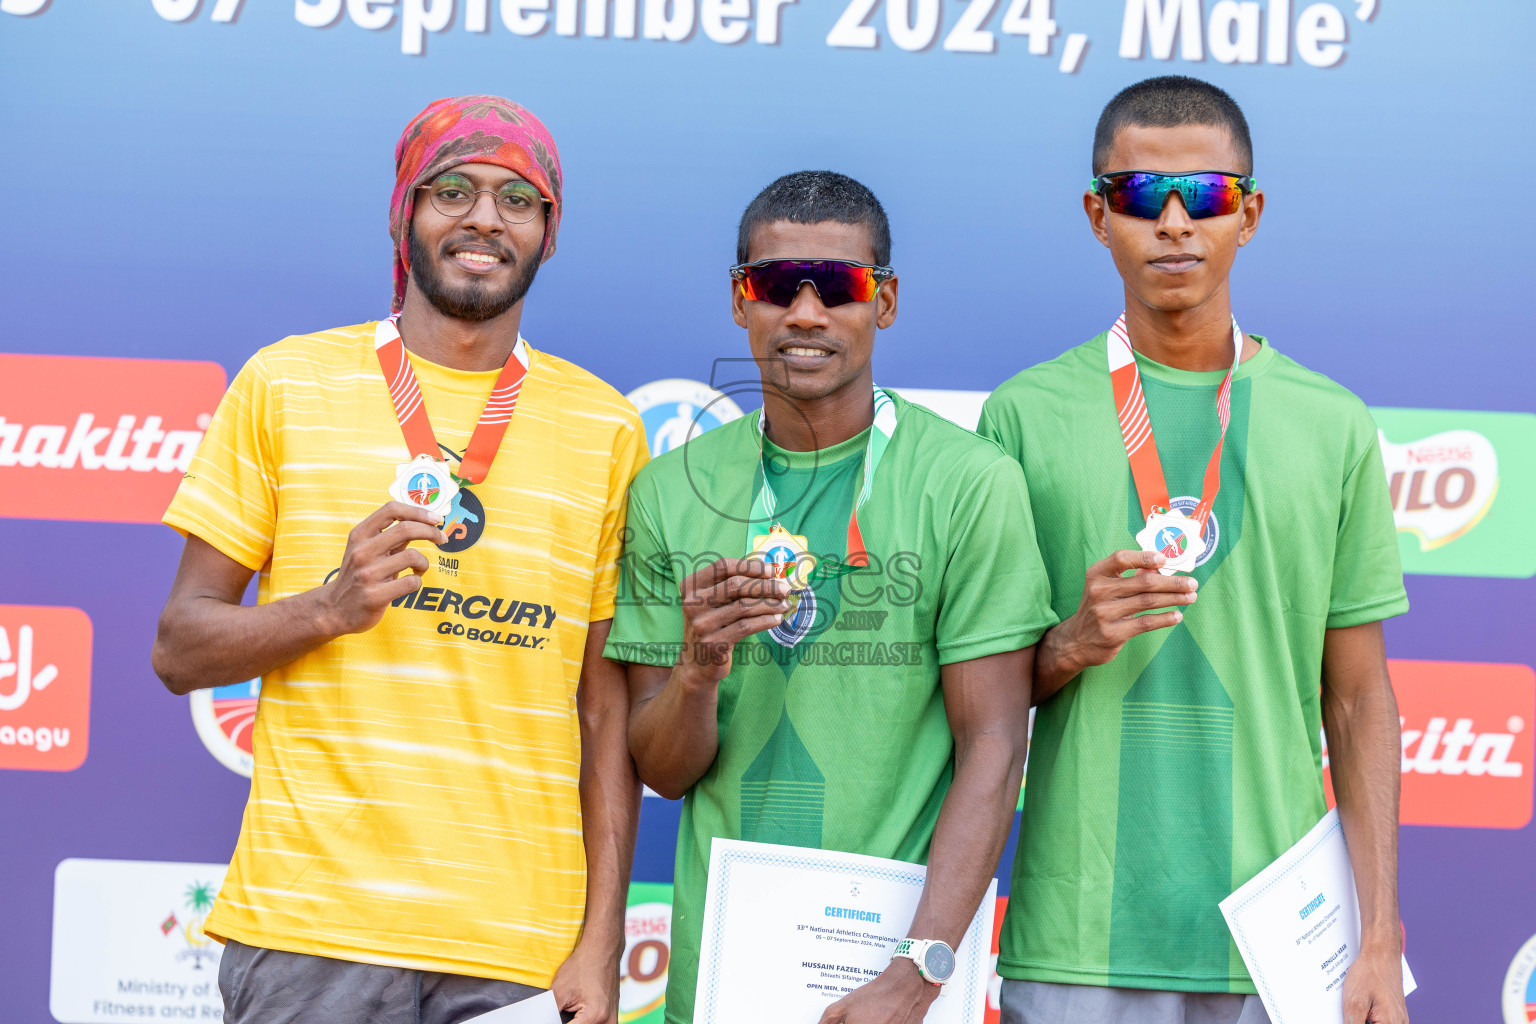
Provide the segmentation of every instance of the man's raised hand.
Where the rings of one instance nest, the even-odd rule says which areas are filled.
[[[749,636],[781,624],[788,610],[789,582],[778,577],[775,568],[758,559],[720,559],[683,579],[681,586],[683,617],[683,648],[677,665],[700,682],[717,683],[731,671],[734,645]]]
[[[1167,561],[1160,553],[1122,549],[1089,566],[1078,611],[1064,623],[1064,646],[1070,650],[1070,661],[1079,669],[1109,663],[1132,636],[1176,625],[1184,615],[1176,606],[1195,603],[1197,582],[1191,577],[1176,574],[1165,576],[1156,570]],[[1142,614],[1155,609],[1171,609],[1153,614]],[[1135,569],[1135,574],[1126,578],[1122,573]]]
[[[407,546],[411,541],[425,540],[438,545],[448,542],[435,516],[420,507],[392,500],[363,520],[349,533],[338,576],[319,590],[329,631],[337,635],[365,632],[378,623],[391,602],[422,587],[421,576],[431,567],[426,555]]]

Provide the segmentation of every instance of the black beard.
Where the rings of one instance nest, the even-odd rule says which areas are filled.
[[[440,273],[441,261],[449,258],[446,251],[436,255],[430,254],[412,233],[409,244],[411,276],[429,302],[444,316],[471,322],[482,322],[499,316],[525,297],[539,269],[537,260],[529,260],[500,291],[493,291],[487,286],[478,282],[457,286],[448,285]],[[494,243],[483,243],[497,249],[508,261],[515,261],[515,255],[505,248]]]

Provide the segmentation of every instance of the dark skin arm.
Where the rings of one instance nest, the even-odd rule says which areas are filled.
[[[1046,701],[1088,668],[1109,663],[1129,639],[1142,633],[1173,626],[1183,619],[1178,607],[1195,602],[1197,582],[1184,574],[1163,575],[1156,570],[1167,560],[1161,554],[1136,550],[1121,550],[1113,553],[1088,568],[1078,611],[1048,631],[1038,646],[1032,690],[1035,705]],[[1127,577],[1121,574],[1134,570],[1134,575]],[[1152,609],[1170,609],[1149,614]]]
[[[344,634],[371,630],[394,599],[419,589],[429,563],[425,554],[407,546],[412,541],[447,542],[432,516],[411,505],[391,501],[350,532],[339,574],[329,584],[261,606],[241,606],[240,601],[253,572],[198,537],[189,537],[159,626],[153,656],[154,668],[170,691],[180,694],[258,677]],[[624,946],[623,919],[641,795],[627,747],[627,683],[623,667],[600,656],[612,620],[602,620],[589,628],[577,700],[582,742],[580,789],[588,870],[586,922],[577,948],[557,972],[553,987],[563,1008],[576,1011],[580,1024],[612,1024],[617,1018],[618,962]]]
[[[1397,895],[1397,835],[1401,756],[1400,719],[1388,676],[1382,627],[1378,622],[1326,630],[1323,653],[1322,710],[1328,745],[1332,781],[1358,892],[1361,923],[1361,949],[1345,980],[1343,995],[1345,1024],[1408,1024],[1401,969],[1402,936]]]
[[[1025,756],[1029,697],[1027,682],[1034,657],[1033,648],[943,666],[941,674],[946,713],[955,741],[955,773],[938,818],[929,853],[928,879],[909,932],[913,938],[940,939],[957,948],[985,892],[1003,850],[1013,818]],[[827,1008],[821,1024],[913,1024],[922,1020],[939,989],[921,979],[911,959],[895,959],[880,976]],[[630,679],[633,696],[643,702],[648,694],[662,694],[672,683],[674,669],[631,664]],[[674,748],[691,748],[706,738],[695,733],[669,732],[658,717],[652,725],[658,747],[666,736]],[[719,742],[711,701],[707,733],[711,763]],[[680,731],[700,712],[682,700],[678,705],[687,711],[672,721]],[[656,788],[642,767],[641,777]],[[632,749],[636,738],[632,719]]]
[[[1005,845],[1014,814],[1025,757],[1031,668],[1035,659],[1034,647],[944,666],[941,675],[946,714],[955,740],[955,774],[941,809],[929,851],[927,881],[908,934],[913,938],[940,939],[957,948],[985,893]],[[939,987],[923,981],[911,959],[894,959],[880,976],[826,1008],[820,1024],[919,1024],[938,995]]]
[[[263,605],[243,606],[240,602],[253,571],[194,535],[187,538],[172,589],[160,619],[151,663],[170,692],[183,695],[197,689],[229,685],[261,676],[345,634],[363,632],[375,626],[392,600],[418,590],[429,560],[421,551],[406,546],[412,541],[447,542],[434,517],[416,506],[391,501],[367,517],[349,533],[339,573],[330,583]]]
[[[955,741],[955,774],[941,810],[930,849],[928,879],[909,934],[958,946],[998,862],[1012,822],[1024,761],[1034,648],[944,666],[941,671],[946,713]],[[630,745],[642,780],[670,799],[683,796],[709,769],[718,751],[717,685],[729,672],[735,643],[780,622],[783,587],[760,562],[724,558],[683,581],[684,647],[672,668],[634,664],[629,669],[631,702]],[[895,960],[878,978],[829,1007],[822,1019],[826,1024],[898,1024],[920,1021],[939,990],[921,979],[912,960]]]
[[[635,664],[629,668],[630,700],[629,745],[642,780],[667,799],[680,799],[713,764],[718,747],[716,708],[719,682],[730,672],[735,643],[753,634],[775,627],[783,618],[789,585],[760,560],[721,559],[685,578],[680,585],[683,619],[683,647],[676,664],[669,668]]]
[[[592,623],[588,631],[577,701],[582,747],[580,782],[584,842],[587,864],[586,918],[578,946],[555,974],[552,988],[561,1010],[576,1011],[576,1024],[616,1024],[618,1012],[619,963],[625,946],[624,916],[642,794],[627,744],[628,696],[625,667],[601,656],[612,624],[609,619]]]

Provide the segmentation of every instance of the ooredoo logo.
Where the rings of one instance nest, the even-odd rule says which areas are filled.
[[[1524,665],[1392,660],[1388,666],[1400,714],[1402,791],[1400,817],[1402,824],[1520,828],[1531,822],[1533,805],[1533,721],[1536,717],[1536,672]],[[1325,738],[1323,762],[1330,806],[1333,800]]]
[[[158,523],[190,462],[225,388],[225,373],[217,363],[137,359],[0,354],[0,516],[16,518]]]
[[[76,608],[0,605],[0,769],[72,770],[84,762],[88,747],[92,633],[92,622],[84,612]]]

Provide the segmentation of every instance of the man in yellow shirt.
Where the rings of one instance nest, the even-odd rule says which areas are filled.
[[[531,112],[496,96],[438,100],[415,118],[398,143],[391,232],[395,242],[395,317],[286,339],[256,354],[233,382],[165,518],[187,541],[154,648],[155,670],[175,694],[262,677],[252,789],[229,874],[205,928],[227,944],[219,975],[227,1024],[450,1024],[550,989],[581,1024],[615,1022],[625,899],[640,797],[626,742],[627,696],[622,668],[600,657],[613,613],[627,486],[647,458],[641,419],[615,390],[576,366],[528,346],[519,332],[524,297],[541,262],[553,254],[561,209],[560,168],[554,141]],[[260,572],[256,606],[239,603],[252,573]]]

